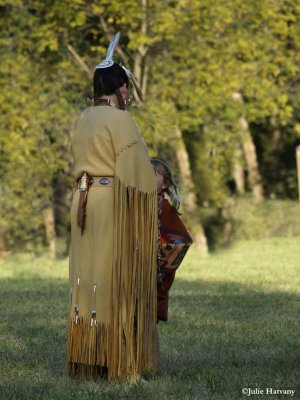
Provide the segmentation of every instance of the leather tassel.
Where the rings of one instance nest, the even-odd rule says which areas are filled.
[[[84,192],[80,192],[80,197],[78,206],[77,221],[78,227],[82,228],[81,229],[81,236],[83,235],[85,228],[86,212],[87,196],[88,192],[86,191]]]
[[[81,227],[81,235],[82,237],[85,229],[86,215],[86,210],[87,202],[89,187],[89,177],[87,173],[84,173],[80,180],[80,185],[79,190],[80,188],[80,195],[77,214],[77,224],[80,229]]]

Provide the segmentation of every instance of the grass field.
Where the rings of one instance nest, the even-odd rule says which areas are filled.
[[[287,399],[290,395],[242,395],[242,388],[296,389],[293,398],[300,398],[300,238],[277,238],[258,241],[240,242],[228,249],[202,259],[193,248],[178,273],[177,279],[171,292],[169,322],[159,324],[163,370],[153,380],[141,382],[135,385],[75,381],[68,378],[65,372],[66,326],[68,302],[67,283],[68,266],[67,259],[53,262],[45,256],[36,258],[28,254],[10,256],[0,263],[1,324],[0,399],[71,399],[231,399]]]

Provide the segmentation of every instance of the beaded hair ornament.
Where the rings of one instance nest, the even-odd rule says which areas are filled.
[[[96,65],[95,69],[103,69],[111,67],[114,64],[113,57],[115,50],[119,42],[121,34],[122,33],[118,32],[113,36],[109,45],[105,59]],[[127,76],[132,82],[136,92],[141,102],[142,100],[143,102],[143,96],[141,91],[131,71],[123,66],[121,64],[121,66],[124,70]]]

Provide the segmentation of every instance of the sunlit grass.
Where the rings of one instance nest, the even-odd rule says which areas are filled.
[[[300,324],[300,238],[279,239],[241,242],[226,250],[203,259],[193,248],[177,274],[177,278],[171,292],[169,322],[159,324],[163,369],[153,380],[141,382],[135,385],[111,384],[104,382],[80,382],[71,380],[66,376],[65,367],[66,343],[66,326],[68,303],[67,286],[68,260],[52,261],[45,256],[36,258],[25,254],[12,256],[1,262],[1,330],[0,399],[7,399],[220,399],[242,399],[241,388],[246,387],[297,389],[294,398],[300,396],[299,374],[300,361],[300,344],[299,340]],[[260,400],[269,397],[259,396]]]

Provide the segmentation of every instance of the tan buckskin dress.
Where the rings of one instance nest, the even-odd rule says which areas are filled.
[[[89,378],[97,376],[102,367],[107,367],[108,379],[125,379],[134,382],[144,370],[155,371],[157,362],[156,357],[156,322],[157,292],[156,286],[157,254],[157,196],[156,181],[145,143],[135,122],[128,112],[108,106],[97,106],[86,109],[78,120],[72,138],[72,150],[75,168],[74,174],[77,181],[85,171],[91,176],[114,177],[114,186],[91,186],[88,193],[86,225],[83,237],[77,224],[77,212],[80,193],[78,189],[74,190],[71,208],[71,239],[69,273],[70,305],[68,332],[67,364],[69,375]],[[96,317],[92,318],[92,310],[96,310]],[[78,306],[78,319],[74,310]]]

